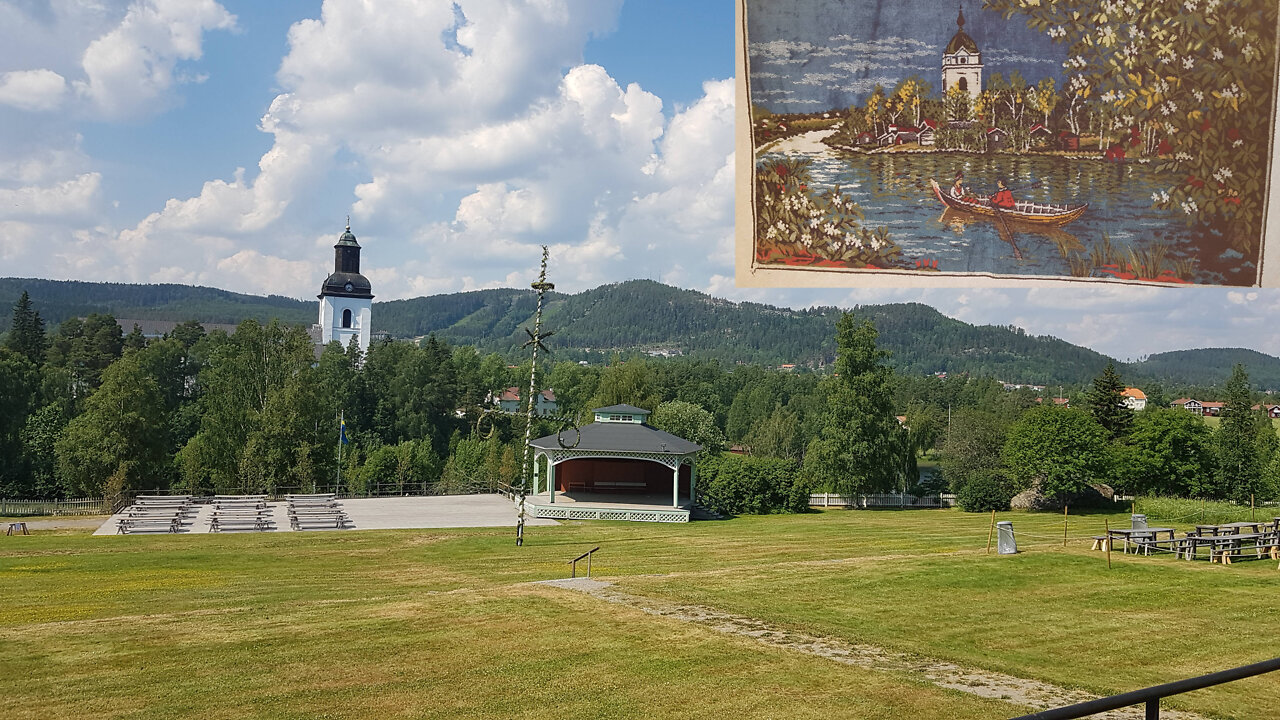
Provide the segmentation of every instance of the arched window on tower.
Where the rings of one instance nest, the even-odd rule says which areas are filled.
[[[347,329],[351,328],[352,324],[352,314],[350,309],[344,309],[342,317],[342,328]]]
[[[958,86],[960,90],[964,92],[968,92],[967,82],[967,78],[962,77],[958,79]]]

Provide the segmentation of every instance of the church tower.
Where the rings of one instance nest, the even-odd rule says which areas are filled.
[[[946,47],[943,55],[942,76],[944,94],[953,87],[958,87],[969,94],[971,99],[976,99],[982,88],[982,70],[981,55],[975,42],[964,30],[965,21],[961,5],[957,22],[958,30]]]
[[[370,343],[372,294],[370,281],[360,274],[360,248],[348,225],[335,246],[335,270],[324,280],[319,297],[319,321],[321,346],[336,340],[346,348],[353,342],[357,343],[363,354],[368,352]]]

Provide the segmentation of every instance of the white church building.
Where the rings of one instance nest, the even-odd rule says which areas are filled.
[[[968,93],[971,99],[976,99],[982,89],[982,58],[976,42],[964,31],[965,20],[961,6],[957,22],[958,30],[944,50],[942,65],[942,88],[944,93],[955,87]]]
[[[360,273],[360,247],[348,224],[335,246],[335,270],[323,282],[319,296],[318,344],[322,347],[335,340],[345,347],[355,342],[363,353],[367,353],[370,346],[372,293],[370,281]]]

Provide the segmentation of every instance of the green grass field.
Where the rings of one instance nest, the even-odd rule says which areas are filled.
[[[936,687],[911,674],[858,668],[532,581],[567,577],[566,560],[597,544],[594,573],[627,593],[659,601],[690,602],[763,620],[784,629],[877,646],[1100,693],[1113,693],[1274,657],[1280,608],[1280,574],[1274,561],[1240,562],[1230,567],[1113,553],[1113,568],[1081,538],[1127,520],[1126,514],[1072,516],[1065,550],[1061,515],[1011,513],[1023,552],[1013,557],[984,554],[989,517],[950,511],[832,511],[805,515],[749,517],[679,526],[594,522],[530,530],[525,548],[515,548],[510,530],[424,530],[218,535],[91,537],[80,531],[0,538],[0,692],[8,718],[324,717],[566,717],[903,718],[999,718],[1024,713],[1027,708]],[[1265,676],[1183,696],[1168,705],[1223,718],[1269,718],[1280,705],[1280,681]]]

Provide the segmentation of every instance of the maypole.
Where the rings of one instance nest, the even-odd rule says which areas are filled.
[[[541,322],[544,296],[547,291],[554,290],[554,284],[546,282],[546,268],[549,251],[545,244],[542,248],[542,256],[538,280],[530,285],[537,293],[537,306],[535,316],[534,330],[531,332],[526,328],[529,339],[523,347],[532,347],[532,359],[529,389],[527,397],[526,423],[524,445],[524,463],[521,482],[519,486],[518,514],[516,544],[522,546],[525,518],[526,491],[532,481],[534,469],[532,451],[530,444],[533,419],[537,400],[536,389],[538,354],[539,348],[546,350],[541,340],[551,336],[552,332],[541,334]]]

